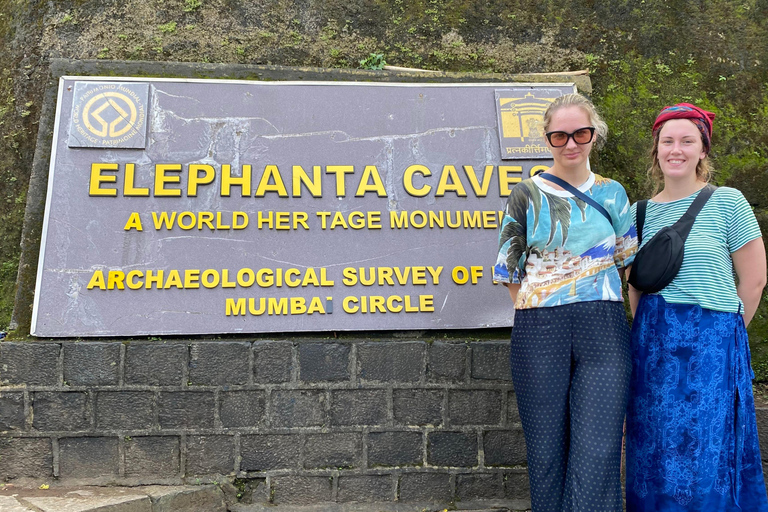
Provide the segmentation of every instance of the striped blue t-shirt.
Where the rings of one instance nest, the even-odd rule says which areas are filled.
[[[697,216],[685,244],[684,260],[680,271],[671,283],[660,292],[666,302],[680,304],[697,304],[706,309],[737,313],[743,313],[743,304],[737,295],[731,254],[749,242],[761,236],[760,229],[752,209],[740,191],[729,187],[719,187],[713,194]],[[648,200],[645,222],[643,227],[641,249],[662,227],[674,224],[687,210],[699,192],[665,204]],[[636,203],[631,206],[632,224],[636,224]]]

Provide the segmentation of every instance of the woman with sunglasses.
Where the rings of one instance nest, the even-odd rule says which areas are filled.
[[[634,319],[631,340],[633,366],[627,420],[627,462],[626,495],[628,511],[698,512],[725,511],[768,512],[768,505],[757,433],[749,349],[746,327],[757,309],[766,281],[766,255],[760,229],[750,205],[738,190],[727,187],[716,188],[696,217],[684,245],[682,266],[672,281],[657,293],[642,293],[630,285],[629,296]],[[662,228],[676,223],[707,186],[710,173],[709,155],[714,115],[691,104],[683,103],[663,108],[653,126],[652,164],[649,175],[661,191],[648,201],[641,232],[643,246]],[[635,217],[637,205],[633,205],[631,216]]]
[[[608,129],[590,101],[576,93],[557,98],[545,112],[543,126],[554,164],[544,173],[522,181],[513,190],[507,202],[499,240],[499,251],[493,278],[507,287],[516,311],[511,339],[511,369],[527,450],[533,512],[621,512],[623,507],[620,477],[622,435],[631,365],[629,354],[629,328],[622,300],[621,275],[626,262],[636,249],[637,238],[631,224],[627,194],[618,182],[593,174],[587,160],[594,145],[604,142]]]

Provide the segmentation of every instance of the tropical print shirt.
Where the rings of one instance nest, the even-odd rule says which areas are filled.
[[[617,270],[628,265],[637,249],[637,233],[630,216],[630,205],[625,190],[618,182],[590,173],[590,178],[577,188],[602,205],[610,213],[611,223],[596,209],[566,191],[554,188],[538,176],[523,181],[515,186],[507,201],[499,236],[499,250],[494,270],[494,281],[521,284],[514,309],[526,309],[589,301],[622,301],[621,280]]]

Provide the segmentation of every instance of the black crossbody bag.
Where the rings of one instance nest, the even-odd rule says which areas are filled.
[[[696,217],[717,187],[706,185],[700,192],[683,216],[671,226],[662,227],[636,254],[631,270],[628,281],[634,288],[646,293],[656,293],[669,285],[678,273],[682,265],[684,256],[684,244],[692,228]],[[636,222],[638,237],[638,246],[642,240],[642,233],[647,207],[647,200],[642,200],[637,203],[636,216]]]

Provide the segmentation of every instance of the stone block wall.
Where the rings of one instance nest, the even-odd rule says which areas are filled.
[[[447,503],[456,500],[524,500],[528,499],[525,446],[509,371],[509,345],[506,340],[472,341],[467,340],[345,339],[328,340],[290,338],[286,340],[230,341],[124,341],[0,342],[0,479],[53,478],[98,484],[205,482],[233,479],[253,502],[290,503],[344,502],[422,502]]]

